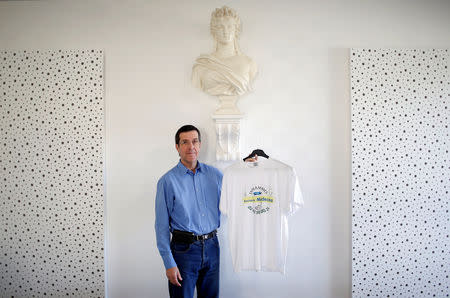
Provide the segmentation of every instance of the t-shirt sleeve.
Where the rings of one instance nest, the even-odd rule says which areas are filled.
[[[287,197],[288,199],[285,206],[284,205],[283,211],[289,215],[293,214],[300,209],[303,205],[304,204],[303,197],[298,179],[296,172],[294,168],[291,168],[290,170],[288,182],[288,190]]]

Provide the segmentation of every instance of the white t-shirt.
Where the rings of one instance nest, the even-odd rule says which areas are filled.
[[[220,205],[220,211],[228,217],[228,228],[230,248],[235,272],[244,270],[285,272],[288,238],[288,216],[298,210],[303,204],[303,200],[295,171],[293,168],[277,160],[259,157],[257,162],[238,162],[225,169],[223,178]]]

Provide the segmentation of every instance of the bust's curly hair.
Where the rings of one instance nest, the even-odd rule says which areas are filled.
[[[217,26],[220,21],[219,19],[223,17],[230,17],[234,18],[236,25],[235,36],[234,41],[235,39],[235,44],[236,52],[240,54],[240,49],[238,48],[237,41],[240,35],[242,27],[240,18],[234,9],[231,8],[226,6],[224,6],[220,8],[216,8],[211,14],[210,29],[210,31],[213,37],[216,30],[217,30]]]

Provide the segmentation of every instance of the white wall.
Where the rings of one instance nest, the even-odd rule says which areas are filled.
[[[221,283],[222,297],[349,297],[351,293],[351,255],[349,47],[450,47],[450,1],[444,1],[303,1],[128,1],[12,1],[0,2],[0,49],[61,49],[99,48],[105,51],[106,151],[106,271],[108,297],[165,297],[167,292],[163,266],[156,248],[154,228],[154,198],[157,179],[178,161],[172,135],[181,124],[191,123],[200,127],[204,135],[201,161],[214,162],[215,132],[211,116],[218,101],[193,88],[190,83],[190,71],[195,57],[212,49],[212,40],[209,35],[209,17],[212,9],[226,4],[236,9],[242,18],[243,30],[240,43],[242,50],[259,64],[260,72],[255,83],[255,92],[240,100],[239,106],[246,114],[242,129],[242,155],[257,147],[262,148],[270,155],[296,167],[307,205],[290,220],[290,243],[286,275],[266,273],[245,273],[237,275],[232,272],[226,242],[222,241],[222,268]]]

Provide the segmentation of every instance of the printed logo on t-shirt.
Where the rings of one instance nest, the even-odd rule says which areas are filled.
[[[270,204],[274,202],[274,199],[272,195],[272,191],[262,186],[253,186],[247,194],[243,199],[244,206],[247,206],[247,210],[248,209],[255,214],[261,214],[270,211]]]

